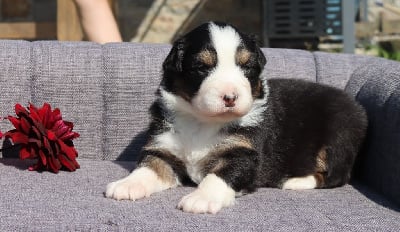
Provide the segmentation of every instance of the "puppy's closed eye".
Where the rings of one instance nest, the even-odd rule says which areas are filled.
[[[235,59],[236,59],[236,63],[241,66],[246,66],[250,62],[251,54],[248,50],[244,49],[241,49],[237,51]]]
[[[213,52],[209,50],[202,50],[198,55],[198,60],[204,65],[208,67],[215,67],[217,62],[217,58],[215,52]]]

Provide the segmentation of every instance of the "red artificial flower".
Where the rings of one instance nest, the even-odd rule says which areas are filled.
[[[15,104],[15,110],[17,117],[8,116],[9,121],[14,125],[15,129],[9,131],[4,134],[5,138],[10,138],[14,144],[18,144],[22,147],[19,154],[21,159],[39,159],[36,164],[29,168],[29,170],[48,170],[57,173],[63,167],[70,171],[75,171],[79,166],[76,160],[78,154],[74,147],[72,140],[79,137],[79,133],[73,132],[73,123],[63,120],[59,109],[57,108],[52,111],[51,107],[47,102],[40,108],[36,108],[33,104],[29,104],[28,110],[19,104]]]

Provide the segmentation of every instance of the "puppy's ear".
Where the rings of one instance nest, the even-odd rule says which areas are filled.
[[[266,58],[264,54],[261,49],[257,46],[257,50],[258,62],[261,68],[264,68],[265,65],[267,61],[266,62]]]
[[[182,65],[184,50],[185,46],[185,42],[184,38],[181,38],[174,42],[173,46],[172,46],[171,50],[166,58],[163,63],[163,69],[164,71],[173,72],[182,72]]]
[[[264,54],[260,48],[259,43],[259,39],[257,35],[252,34],[248,37],[250,37],[250,39],[254,44],[256,51],[258,64],[259,64],[262,69],[265,65],[267,61],[266,62],[266,58]]]

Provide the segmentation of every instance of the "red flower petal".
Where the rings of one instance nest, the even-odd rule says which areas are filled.
[[[46,166],[47,164],[47,159],[43,151],[41,150],[39,152],[39,156],[42,164],[44,165],[42,166]]]
[[[28,136],[18,131],[14,130],[7,132],[5,135],[6,138],[11,138],[14,144],[24,144],[28,143]]]
[[[52,131],[48,130],[47,132],[47,136],[49,139],[49,140],[53,141],[57,140],[57,137],[56,136]]]
[[[35,112],[39,111],[38,110],[32,103],[29,103],[28,110],[29,108],[30,113]]]
[[[56,141],[54,144],[54,154],[60,154],[60,147],[58,143]]]
[[[52,115],[54,119],[54,121],[62,120],[62,118],[61,111],[57,108],[55,108],[52,113]]]
[[[59,121],[54,122],[53,127],[52,125],[51,130],[56,131],[60,129],[58,128],[61,128],[64,124],[65,123],[61,120],[57,120]]]
[[[20,124],[21,124],[19,119],[12,116],[9,116],[7,117],[9,120],[17,130],[20,130]]]
[[[37,128],[41,135],[45,135],[46,134],[46,130],[44,126],[40,121],[34,120],[33,119],[33,123],[34,127],[35,127]]]
[[[64,124],[71,128],[71,130],[73,130],[74,124],[73,123],[68,121],[64,121]]]
[[[44,136],[42,140],[43,142],[43,149],[44,147],[47,151],[51,152],[49,151],[52,151],[51,146],[49,140],[45,137]],[[51,155],[53,155],[52,153]]]
[[[29,114],[27,110],[21,105],[20,104],[16,104],[15,107],[15,111],[17,116],[21,116],[21,114],[23,115],[27,115]]]
[[[49,111],[49,105],[45,103],[38,111],[38,114],[41,120],[41,121],[45,126],[45,128],[49,117],[49,115],[48,117]]]
[[[68,127],[64,125],[62,125],[62,126],[58,128],[55,132],[58,137],[60,137],[70,131],[72,130]]]
[[[71,133],[68,133],[64,135],[61,137],[59,138],[64,141],[67,140],[73,140],[71,139],[78,138],[80,135],[78,133],[74,132],[69,132]]]
[[[78,155],[75,149],[72,147],[67,146],[63,141],[59,140],[58,143],[60,146],[61,151],[66,154],[67,157],[71,160],[75,160],[75,159]]]
[[[80,166],[77,162],[76,160],[72,160],[71,163],[72,161],[75,166],[77,170],[78,168],[79,170]]]
[[[38,148],[42,147],[42,141],[38,140],[40,139],[33,138],[29,138],[28,141],[30,145],[36,145],[35,148],[40,149]]]
[[[38,139],[42,137],[40,132],[36,127],[32,127],[32,131],[34,132],[35,138],[39,138]]]
[[[26,134],[28,134],[30,130],[31,126],[31,125],[27,120],[26,118],[22,117],[20,120],[20,127],[22,131]]]
[[[41,122],[41,119],[38,113],[36,108],[31,104],[29,108],[30,108],[30,117],[34,120],[32,121]]]
[[[75,171],[76,169],[76,165],[75,167],[74,163],[67,159],[67,158],[64,154],[60,154],[62,155],[58,155],[60,156],[58,157],[61,163],[65,167],[69,170],[71,171]]]
[[[55,159],[54,156],[50,156],[49,161],[48,159],[49,163],[48,161],[50,168],[50,170],[54,172],[54,173],[58,173],[61,167],[62,167],[59,161],[60,160]]]
[[[19,154],[21,159],[26,159],[31,157],[31,152],[27,150],[28,149],[24,147],[23,149],[22,147]]]

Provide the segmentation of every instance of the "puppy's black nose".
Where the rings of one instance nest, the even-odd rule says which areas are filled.
[[[223,100],[225,104],[226,107],[233,107],[235,106],[235,102],[238,97],[238,96],[234,94],[230,95],[226,94],[225,96],[224,94]]]

